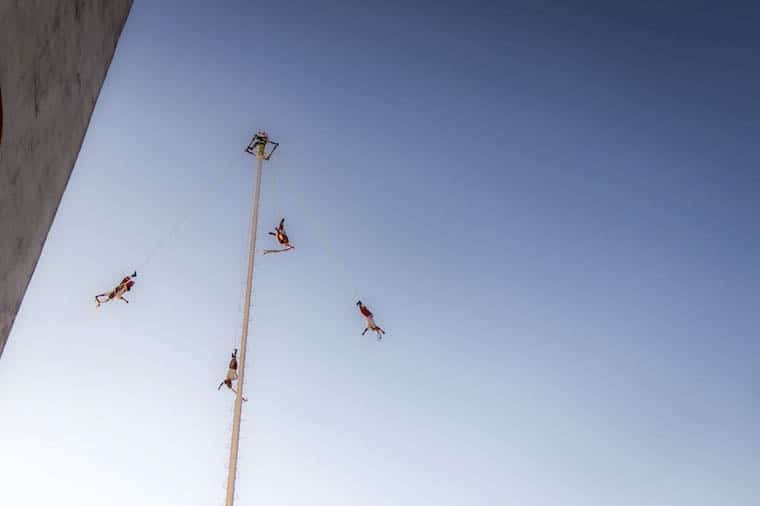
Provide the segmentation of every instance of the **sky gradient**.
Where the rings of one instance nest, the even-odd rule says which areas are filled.
[[[415,3],[279,2],[272,4],[135,1],[74,171],[0,364],[0,505],[221,505],[224,496],[233,396],[216,390],[240,334],[253,161],[243,150],[255,130],[264,127],[281,146],[265,171],[259,232],[266,232],[285,216],[295,252],[257,258],[237,505],[624,506],[754,506],[760,494],[760,226],[760,31],[760,6],[736,2],[584,2],[581,8],[558,2]],[[139,275],[128,305],[113,303],[96,310],[92,298],[135,269]],[[388,333],[382,344],[360,335],[364,324],[354,304],[361,297]]]

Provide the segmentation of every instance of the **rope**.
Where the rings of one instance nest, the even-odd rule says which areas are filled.
[[[319,242],[322,246],[323,251],[327,251],[331,258],[340,258],[341,256],[329,241],[325,239],[331,236],[322,225],[318,218],[313,221],[316,225],[317,231],[316,235]],[[318,214],[309,211],[305,193],[301,191],[300,187],[296,186],[292,189],[301,202],[301,208],[305,215],[313,217]],[[353,282],[353,276],[347,270],[344,262],[335,262],[340,266],[340,270],[343,275],[342,279],[349,280],[349,285],[352,291],[354,297],[358,297],[359,293],[356,288]]]
[[[205,206],[195,205],[190,211],[182,214],[169,228],[167,233],[163,234],[156,244],[142,260],[135,269],[138,273],[145,269],[159,252],[165,247],[169,240],[174,238],[179,231],[191,218],[195,217],[200,210],[205,208]],[[229,170],[227,171],[222,171],[214,181],[209,185],[203,195],[207,200],[209,195],[213,194],[236,170]]]

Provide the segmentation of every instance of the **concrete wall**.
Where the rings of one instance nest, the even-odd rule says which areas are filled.
[[[88,124],[133,0],[0,0],[0,94],[2,101],[2,122],[0,144],[0,351],[1,355],[79,152]]]

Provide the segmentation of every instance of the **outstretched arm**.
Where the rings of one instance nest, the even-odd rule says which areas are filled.
[[[291,245],[288,246],[283,248],[284,249],[272,250],[263,250],[262,254],[264,255],[268,254],[279,253],[288,251],[295,248]]]

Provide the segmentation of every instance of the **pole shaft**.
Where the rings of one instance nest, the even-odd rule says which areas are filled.
[[[228,470],[228,475],[225,506],[233,506],[234,502],[241,420],[242,400],[243,395],[248,333],[252,291],[253,287],[253,277],[257,228],[262,174],[263,156],[257,155],[256,179],[251,223],[247,279],[242,329],[240,347],[238,358],[238,376],[237,393],[234,406],[234,416]]]

